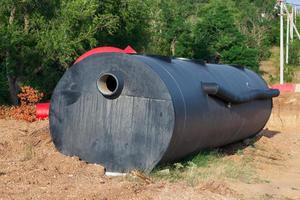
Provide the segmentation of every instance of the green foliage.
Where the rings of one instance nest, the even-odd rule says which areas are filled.
[[[136,0],[47,0],[2,0],[0,6],[0,103],[7,102],[9,98],[14,96],[20,86],[25,85],[30,85],[44,92],[48,99],[57,82],[66,69],[83,53],[97,46],[111,45],[123,48],[129,44],[142,53],[156,54],[205,59],[209,62],[214,62],[244,65],[258,71],[259,62],[269,56],[269,46],[278,43],[278,15],[274,9],[275,0],[243,0],[239,1],[227,0],[146,0],[142,1]],[[295,45],[290,48],[299,48]],[[293,59],[293,63],[298,61]]]
[[[243,37],[234,23],[234,18],[233,14],[234,10],[227,4],[231,1],[214,0],[209,4],[203,7],[200,11],[199,19],[196,25],[195,30],[195,45],[197,49],[195,57],[205,57],[208,59],[212,56],[214,57],[226,50],[228,50],[234,46],[234,45],[239,44],[243,41]]]
[[[257,0],[257,1],[242,0],[240,1],[235,1],[236,6],[240,12],[236,15],[237,19],[236,22],[241,33],[246,36],[245,44],[249,47],[253,48],[257,48],[260,58],[260,59],[264,59],[270,56],[269,47],[271,44],[277,42],[279,30],[278,27],[279,18],[275,15],[277,14],[274,8],[275,2],[272,0],[261,1]]]
[[[243,65],[248,67],[258,72],[259,60],[260,55],[259,51],[254,43],[251,46],[252,38],[253,37],[257,38],[248,32],[254,29],[253,27],[256,23],[252,26],[247,23],[245,11],[250,9],[247,7],[239,13],[232,1],[228,0],[224,1],[219,0],[215,0],[203,8],[199,18],[200,19],[196,25],[195,36],[195,57],[204,58],[209,61],[219,62],[223,63]],[[239,19],[241,16],[245,16],[241,19],[246,20],[245,25],[243,25],[243,21],[237,20],[237,16]],[[248,2],[244,1],[243,4],[252,5]],[[252,22],[254,20],[247,20]],[[202,14],[206,10],[204,15]]]
[[[148,51],[153,54],[170,55],[174,56],[187,57],[192,57],[192,47],[193,43],[192,38],[192,30],[193,24],[195,20],[194,17],[197,11],[197,6],[200,6],[202,1],[192,1],[190,0],[183,2],[179,0],[175,0],[163,1],[158,0],[152,2],[150,15],[151,19],[150,23],[151,27],[150,31],[151,35],[151,40],[148,46]]]
[[[294,65],[298,65],[299,67],[300,63],[300,42],[299,40],[295,40],[290,44],[289,57],[289,64]]]
[[[245,46],[241,45],[239,46],[235,46],[231,48],[223,53],[221,59],[223,63],[234,64],[235,64],[248,67],[257,72],[259,72],[259,60],[258,56],[259,56],[257,49],[251,48],[246,48]]]
[[[201,182],[209,180],[223,180],[230,179],[239,180],[246,183],[256,182],[260,180],[255,176],[255,172],[252,166],[252,159],[246,156],[237,162],[229,158],[224,154],[217,151],[205,151],[193,156],[187,157],[184,161],[155,168],[151,174],[153,178],[167,180],[172,182],[179,181],[185,181],[191,185],[195,185]]]
[[[36,19],[40,24],[40,29],[36,31],[39,33],[37,40],[38,40],[37,47],[45,56],[44,62],[58,62],[63,68],[68,68],[73,61],[81,54],[87,50],[95,46],[97,42],[93,35],[100,30],[104,30],[107,32],[113,31],[116,27],[117,19],[110,14],[97,14],[98,2],[97,0],[88,1],[86,0],[73,0],[69,1],[61,1],[60,10],[54,14],[52,20],[41,22],[45,19],[42,15]]]
[[[7,80],[5,74],[5,72],[3,72],[4,68],[2,67],[0,67],[0,105],[3,104],[7,104],[5,103],[9,102],[9,94],[7,89],[8,87]]]
[[[289,54],[289,63],[290,64],[286,65],[285,64],[284,73],[285,78],[284,76],[286,82],[292,82],[295,76],[295,72],[298,67],[299,70],[300,62],[300,41],[294,39],[294,41],[290,43]]]
[[[149,29],[149,21],[150,13],[149,7],[152,1],[128,0],[105,0],[101,1],[100,5],[97,10],[97,13],[101,15],[113,15],[116,23],[113,31],[103,30],[97,31],[95,38],[97,41],[97,45],[111,45],[121,47],[125,47],[129,44],[133,46],[137,50],[144,51],[149,41],[150,36]]]
[[[204,169],[208,168],[212,165],[217,162],[221,162],[222,158],[224,155],[221,154],[217,151],[203,151],[198,154],[190,156],[186,158],[181,162],[179,163],[169,164],[157,167],[150,173],[155,177],[161,179],[167,179],[171,181],[175,181],[186,178],[185,173],[186,173],[191,170],[203,168]]]
[[[285,65],[284,70],[284,81],[287,82],[292,82],[293,78],[294,78],[295,70],[294,66],[289,65]]]
[[[30,85],[46,93],[48,97],[65,69],[68,68],[77,57],[89,49],[96,46],[97,40],[94,36],[99,30],[109,34],[115,30],[118,22],[116,17],[111,14],[104,14],[98,13],[99,2],[96,0],[89,1],[85,0],[73,0],[69,1],[63,0],[48,1],[44,0],[40,1],[33,0],[29,1],[13,1],[5,0],[0,6],[0,51],[1,80],[6,79],[2,77],[10,77],[11,85],[3,83],[0,87],[5,88],[4,95],[8,92],[14,93],[20,86],[25,84]]]

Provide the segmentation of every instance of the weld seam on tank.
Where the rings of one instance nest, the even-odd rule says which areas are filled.
[[[168,70],[162,66],[162,69],[166,71],[175,83],[179,91],[180,92],[184,107],[184,112],[185,110],[184,114],[185,118],[184,116],[183,130],[185,129],[187,116],[186,109],[187,111],[186,103],[183,93],[177,81],[176,80]],[[174,109],[176,115],[176,110],[174,107]],[[161,65],[160,62],[159,65]],[[172,99],[172,94],[171,97]]]
[[[154,100],[159,101],[169,101],[169,99],[162,99],[147,97],[143,96],[139,96],[139,98],[146,99]],[[128,95],[121,95],[124,97],[131,97],[135,98],[137,96],[130,95],[126,94]]]
[[[184,120],[183,125],[180,131],[181,133],[185,130],[186,126],[187,114],[187,108],[185,99],[182,91],[178,83],[175,78],[160,62],[166,62],[169,64],[173,63],[172,62],[168,62],[157,57],[151,56],[149,57],[144,57],[145,60],[151,62],[155,65],[159,65],[161,68],[161,69],[165,71],[174,82],[180,94],[184,108]],[[164,82],[167,81],[163,79],[162,76],[159,75],[158,72],[151,67],[151,65],[147,64],[146,64],[153,72],[157,74],[164,83],[168,89],[170,93],[171,94],[172,94],[168,85]],[[176,116],[176,108],[174,105],[174,99],[173,95],[171,95],[170,95],[172,99],[172,103],[175,114],[175,125],[177,124],[176,121],[178,120]],[[174,128],[174,133],[175,131],[175,126]],[[168,146],[167,149],[166,151],[168,151]],[[172,139],[171,139],[170,144],[172,140]],[[171,137],[173,138],[173,136]]]
[[[172,104],[174,112],[175,121],[173,129],[173,133],[170,141],[162,157],[155,162],[162,163],[166,162],[165,161],[165,156],[168,156],[168,151],[170,154],[170,148],[172,148],[174,142],[177,143],[178,137],[178,135],[183,135],[184,131],[186,130],[187,112],[187,107],[185,99],[182,91],[179,84],[175,78],[167,69],[163,64],[163,63],[172,64],[173,62],[174,61],[168,62],[165,60],[158,57],[152,56],[148,56],[144,57],[141,57],[142,61],[148,68],[159,76],[159,77],[163,82],[167,88],[170,94],[172,100]],[[179,120],[178,117],[178,106],[175,106],[177,100],[176,100],[174,96],[174,92],[172,92],[172,89],[169,84],[167,84],[168,80],[164,79],[162,75],[153,67],[151,66],[159,66],[159,69],[163,70],[166,74],[175,84],[178,91],[179,92],[181,101],[179,103],[183,105],[184,113],[184,120]],[[183,125],[179,126],[178,125],[182,123],[182,124]]]
[[[176,85],[176,87],[180,93],[181,98],[184,106],[185,115],[184,122],[183,130],[184,130],[186,122],[187,116],[186,109],[187,111],[185,99],[182,91],[178,83],[171,73],[160,63],[158,62],[157,61],[162,61],[158,58],[154,57],[150,57],[151,59],[155,60],[156,62],[155,63],[151,60],[149,60],[149,61],[154,63],[155,65],[158,64],[161,68],[161,69],[165,71],[174,82]],[[162,79],[162,78],[151,66],[151,65],[146,64],[150,69],[158,75],[163,82],[165,82],[166,81]],[[167,84],[165,83],[165,84],[169,91],[169,88]],[[174,110],[176,113],[176,110],[174,106]],[[149,57],[147,57],[146,58],[150,59],[149,58]],[[172,94],[171,97],[174,100],[172,96]],[[171,61],[170,63],[172,63]],[[169,93],[171,94],[171,92]]]

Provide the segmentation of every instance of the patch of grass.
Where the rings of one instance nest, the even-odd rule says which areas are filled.
[[[271,181],[269,180],[262,180],[263,183],[271,183]]]
[[[32,159],[34,155],[34,151],[33,146],[32,144],[26,144],[26,146],[24,148],[24,156],[22,160],[23,161],[27,161]]]
[[[253,169],[249,163],[247,162],[238,163],[231,161],[224,165],[224,174],[227,178],[239,180],[246,183],[250,183],[254,182],[255,179],[254,178],[255,173]]]
[[[192,172],[197,168],[208,168],[210,164],[216,160],[220,155],[216,152],[218,151],[203,151],[196,155],[190,156],[185,159],[181,162],[159,166],[152,171],[151,175],[156,178],[160,178],[167,179],[171,181],[177,180],[179,179],[183,179],[185,174],[186,173],[190,174]]]
[[[245,152],[241,149],[240,149],[235,153],[238,155],[243,155],[244,153]]]
[[[205,151],[201,152],[198,154],[187,159],[187,163],[191,162],[195,164],[198,167],[208,167],[210,163],[216,161],[222,157],[223,155],[216,150],[212,151]]]
[[[278,83],[279,81],[279,77],[280,59],[280,51],[279,47],[273,47],[271,51],[271,55],[269,59],[273,64],[277,71],[277,73],[272,75],[270,74],[268,78],[269,78],[269,83],[271,84]],[[285,82],[297,82],[298,78],[297,80],[296,72],[299,68],[300,67],[294,64],[286,64],[284,60],[284,74]],[[290,63],[294,63],[291,60],[292,57],[298,57],[296,56],[292,56],[291,53],[294,51],[290,50],[290,59]]]
[[[274,196],[272,194],[264,193],[266,194],[262,195],[262,199],[274,199]]]
[[[154,179],[160,179],[167,180],[171,182],[178,181],[182,180],[193,186],[197,184],[201,181],[208,180],[219,180],[232,179],[241,181],[247,183],[255,182],[258,179],[254,176],[256,174],[251,162],[253,160],[250,158],[241,156],[242,158],[238,160],[232,160],[226,155],[215,150],[213,151],[205,151],[201,152],[197,155],[191,156],[181,162],[177,163],[160,166],[154,169],[151,175]]]

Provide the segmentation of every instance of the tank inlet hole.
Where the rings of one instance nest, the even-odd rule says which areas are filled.
[[[97,85],[98,89],[101,93],[103,95],[106,97],[114,97],[116,94],[117,96],[118,91],[122,89],[120,83],[118,79],[115,75],[111,74],[102,74],[99,79],[98,78]]]

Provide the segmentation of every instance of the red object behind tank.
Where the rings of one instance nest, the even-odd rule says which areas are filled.
[[[48,118],[49,115],[50,103],[38,103],[40,104],[36,104],[36,118],[40,120],[42,120]]]
[[[295,84],[287,83],[283,84],[276,84],[271,87],[271,88],[276,89],[278,89],[282,92],[294,92],[295,90]]]
[[[101,47],[95,48],[85,53],[78,58],[75,62],[75,64],[92,55],[99,53],[121,53],[130,54],[134,54],[138,53],[129,45],[123,50],[119,48],[108,46]]]

